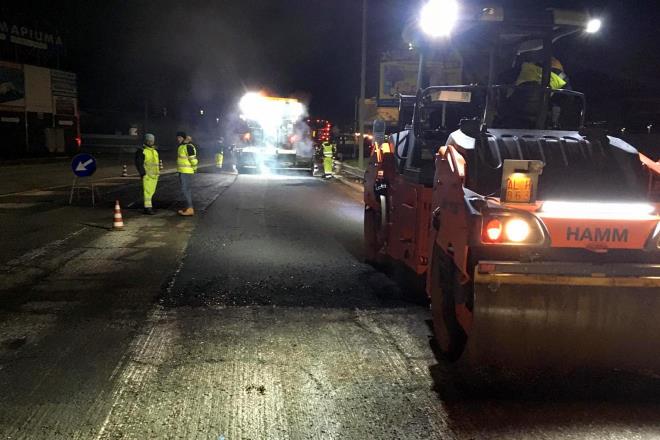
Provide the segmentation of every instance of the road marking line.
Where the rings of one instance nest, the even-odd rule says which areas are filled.
[[[61,246],[70,240],[79,235],[89,227],[86,226],[75,231],[62,239],[51,242],[45,245],[30,251],[20,256],[9,261],[4,265],[11,266],[22,266],[37,258],[45,255],[56,248]]]
[[[5,203],[0,203],[0,209],[20,209],[29,208],[45,204],[47,202],[7,202]]]

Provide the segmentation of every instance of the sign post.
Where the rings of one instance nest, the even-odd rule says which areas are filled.
[[[96,159],[92,156],[86,153],[82,153],[77,155],[72,159],[71,168],[75,176],[73,182],[70,193],[69,204],[72,204],[73,196],[75,190],[78,190],[78,197],[79,199],[80,189],[84,188],[91,190],[92,206],[95,207],[95,192],[94,181],[90,179],[90,183],[89,186],[83,186],[79,184],[79,179],[84,178],[90,178],[95,172],[97,168]]]

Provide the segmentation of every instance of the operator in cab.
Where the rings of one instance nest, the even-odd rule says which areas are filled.
[[[518,77],[514,85],[519,86],[528,84],[531,85],[536,85],[541,84],[543,71],[542,64],[529,61],[522,63]],[[566,89],[571,90],[569,80],[560,61],[556,58],[552,56],[550,79],[549,86],[554,90]]]
[[[541,55],[538,50],[533,53],[523,54],[517,62],[519,68],[514,70],[514,76],[509,79],[515,87],[509,90],[506,105],[502,109],[500,123],[508,127],[522,129],[536,128],[539,123],[539,114],[544,101],[544,92],[540,87],[543,75],[543,63],[539,61]],[[553,94],[550,99],[550,118],[544,123],[544,128],[558,128],[561,124],[562,108],[566,109],[566,115],[575,113],[574,109],[566,108],[575,106],[573,100],[559,93]],[[552,57],[549,83],[545,86],[554,91],[565,90],[571,90],[570,80],[562,64],[556,57]]]

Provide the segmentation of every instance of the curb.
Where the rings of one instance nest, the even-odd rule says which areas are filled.
[[[344,174],[351,178],[361,180],[359,181],[364,181],[364,175],[365,171],[357,167],[351,166],[344,163],[338,161],[339,169],[339,173]]]
[[[344,185],[348,186],[348,187],[356,192],[360,193],[364,193],[364,188],[362,184],[351,180],[351,178],[348,178],[344,176],[335,176],[335,180],[336,180]]]

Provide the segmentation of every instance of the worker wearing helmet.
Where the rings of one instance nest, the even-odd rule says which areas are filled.
[[[525,84],[541,84],[543,69],[539,64],[532,62],[524,62],[521,66],[519,75],[515,83],[516,87]],[[554,90],[566,89],[569,83],[568,78],[564,71],[562,64],[557,58],[553,57],[552,61],[549,86]]]
[[[514,88],[508,91],[506,105],[502,108],[500,116],[504,125],[514,128],[531,128],[537,125],[539,112],[544,102],[544,92],[539,88],[543,75],[542,64],[538,62],[538,54],[528,57],[520,66]],[[560,61],[553,56],[548,86],[553,90],[563,90],[570,89],[569,80]],[[567,104],[561,95],[551,94],[551,104],[553,109],[552,118],[552,126],[559,126],[561,107],[573,105],[569,102]]]
[[[194,211],[192,197],[192,176],[196,173],[198,164],[197,153],[196,148],[192,142],[191,136],[187,135],[183,132],[177,132],[177,141],[179,144],[177,151],[177,170],[179,174],[182,192],[185,200],[186,205],[185,209],[177,211],[180,216],[194,216]]]
[[[150,215],[154,215],[152,200],[155,193],[158,181],[160,168],[159,165],[159,156],[155,144],[155,136],[150,133],[146,133],[144,139],[144,143],[141,149],[136,150],[135,162],[138,172],[142,179],[144,207],[144,213]]]
[[[216,168],[221,169],[222,169],[224,161],[225,145],[224,138],[220,137],[217,142],[217,147],[215,157],[215,162]]]
[[[335,144],[331,143],[330,140],[325,140],[321,146],[323,155],[324,177],[328,178],[332,177],[333,167],[333,161],[336,150]]]

